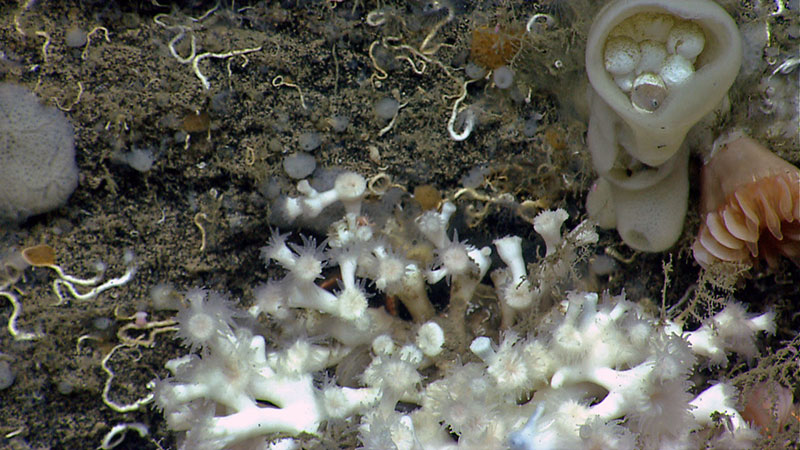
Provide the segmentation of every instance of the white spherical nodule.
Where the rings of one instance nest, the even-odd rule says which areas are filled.
[[[389,97],[385,97],[376,102],[374,109],[377,117],[384,120],[390,120],[396,115],[399,110],[400,106],[398,101],[393,98]]]
[[[303,133],[298,137],[298,143],[302,150],[308,152],[314,151],[316,149],[320,146],[322,141],[320,135],[317,133],[312,131]]]
[[[668,88],[679,86],[683,84],[690,79],[694,72],[694,68],[691,61],[679,54],[675,54],[669,56],[665,61],[659,73],[660,76]]]
[[[9,362],[5,361],[0,361],[0,390],[3,390],[11,386],[14,382],[16,375]]]
[[[667,51],[663,43],[651,40],[646,40],[639,43],[640,54],[641,56],[639,63],[636,68],[636,75],[646,72],[658,72],[663,65],[667,57]]]
[[[666,13],[647,12],[636,14],[624,22],[630,22],[632,26],[632,36],[636,41],[651,40],[664,42],[669,32],[672,28],[675,22],[675,16]]]
[[[150,296],[153,306],[156,310],[180,310],[182,306],[181,301],[181,296],[170,283],[160,283],[150,288]]]
[[[703,51],[705,43],[705,36],[700,26],[693,22],[685,21],[674,26],[669,32],[666,43],[666,50],[671,54],[677,54],[682,56],[688,60],[692,61]]]
[[[303,179],[310,175],[316,169],[316,162],[314,157],[308,153],[298,152],[286,156],[283,161],[283,166],[284,170],[289,177],[293,179]]]
[[[347,128],[350,123],[350,117],[343,115],[334,115],[328,119],[328,123],[335,132],[339,133],[346,132]]]
[[[151,169],[155,161],[155,157],[152,151],[153,150],[133,148],[130,152],[124,154],[123,157],[125,161],[130,167],[139,172],[146,172]]]
[[[473,62],[469,62],[465,67],[465,73],[469,79],[474,80],[481,79],[485,77],[487,72],[485,68]]]
[[[65,43],[68,47],[75,48],[82,47],[87,44],[88,35],[86,31],[79,27],[73,27],[68,30],[65,34]]]
[[[611,274],[617,270],[618,266],[615,259],[607,255],[598,255],[590,261],[589,269],[591,274],[599,276],[606,276]]]
[[[514,79],[514,73],[512,69],[507,66],[501,66],[494,70],[492,77],[495,85],[500,89],[507,89],[511,87],[513,83]]]
[[[634,71],[626,74],[614,76],[614,82],[623,92],[627,93],[632,90],[634,77]]]
[[[641,57],[638,44],[633,39],[623,36],[616,36],[608,39],[604,53],[604,65],[606,70],[613,75],[622,75],[628,73],[633,72],[637,66]]]

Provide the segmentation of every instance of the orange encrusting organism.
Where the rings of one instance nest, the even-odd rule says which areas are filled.
[[[521,44],[522,30],[509,29],[499,24],[495,26],[483,26],[473,29],[470,58],[474,63],[493,70],[508,64],[520,48]]]
[[[704,166],[701,181],[701,205],[702,223],[693,247],[694,258],[702,265],[707,266],[717,261],[740,262],[751,262],[757,258],[763,258],[771,266],[776,266],[781,254],[800,266],[800,170],[777,156],[754,140],[746,137],[740,137],[724,145]]]

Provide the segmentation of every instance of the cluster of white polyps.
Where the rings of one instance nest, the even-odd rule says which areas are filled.
[[[566,312],[553,312],[541,334],[525,339],[508,332],[498,346],[485,336],[475,339],[469,349],[484,363],[457,364],[449,369],[449,374],[413,394],[421,399],[421,408],[407,415],[391,410],[367,415],[362,426],[362,439],[368,449],[403,448],[447,449],[465,448],[531,450],[592,448],[615,449],[683,449],[704,448],[727,449],[752,448],[759,434],[751,429],[736,410],[736,389],[724,382],[694,388],[692,380],[698,359],[742,351],[745,357],[753,356],[755,335],[762,331],[773,331],[772,314],[748,315],[733,303],[694,332],[672,323],[662,323],[622,296],[606,296],[599,306],[597,293],[571,293],[561,306]],[[712,357],[709,365],[723,360]]]
[[[534,229],[545,239],[546,255],[528,268],[522,254],[522,240],[516,236],[497,239],[494,245],[506,266],[493,275],[506,329],[515,323],[514,315],[547,297],[556,304],[536,335],[526,338],[507,331],[498,346],[487,337],[472,338],[464,323],[476,288],[490,268],[490,247],[477,248],[448,235],[447,228],[457,207],[446,202],[439,211],[427,211],[405,226],[415,230],[398,231],[398,223],[380,229],[361,215],[363,177],[345,172],[329,193],[300,189],[304,196],[288,200],[304,218],[316,216],[335,199],[346,203],[346,217],[331,225],[327,241],[319,247],[311,238],[296,246],[276,231],[261,252],[266,263],[277,262],[286,272],[285,278],[257,287],[250,315],[240,313],[218,293],[190,290],[178,315],[178,335],[194,353],[167,362],[172,376],[155,382],[155,400],[171,429],[182,432],[182,449],[264,448],[269,437],[323,433],[323,423],[334,420],[358,426],[363,449],[445,449],[464,448],[565,449],[595,443],[598,448],[687,448],[710,436],[698,432],[710,426],[714,412],[729,417],[730,428],[720,427],[709,440],[721,449],[751,443],[753,434],[733,407],[733,389],[724,383],[692,390],[691,377],[698,357],[723,365],[731,351],[753,357],[755,333],[772,328],[772,315],[752,317],[734,303],[691,333],[670,322],[660,322],[621,296],[607,299],[599,307],[597,293],[571,293],[564,302],[561,292],[582,249],[598,240],[592,226],[585,222],[562,236],[561,228],[568,215],[562,210],[542,212],[534,221]],[[401,300],[410,310],[415,326],[368,305],[364,279],[373,281],[375,288]],[[389,244],[400,238],[427,243],[434,255],[429,267]],[[449,306],[439,315],[428,298],[427,285],[446,280],[450,285]],[[316,284],[326,266],[338,266],[341,277],[339,289],[332,292]],[[266,329],[255,321],[264,315],[275,323],[269,343],[257,330]],[[398,412],[400,403],[419,406],[411,413]],[[454,355],[468,346],[472,354]],[[334,368],[339,380],[327,380]]]
[[[598,236],[592,223],[586,219],[563,237],[561,231],[562,225],[568,218],[568,213],[562,209],[551,211],[543,211],[534,218],[534,229],[544,239],[546,247],[545,258],[528,265],[523,257],[522,240],[519,236],[508,236],[494,241],[500,259],[506,264],[506,268],[494,270],[491,275],[501,307],[503,328],[509,328],[513,323],[516,315],[541,304],[542,300],[560,295],[560,288],[571,280],[574,267],[583,255],[579,253],[597,242]]]
[[[331,385],[319,387],[314,384],[313,374],[335,364],[342,355],[334,348],[311,344],[308,340],[300,339],[282,350],[268,350],[263,336],[255,334],[247,327],[236,325],[233,319],[235,314],[230,305],[218,293],[196,290],[187,294],[188,306],[178,316],[181,337],[193,348],[200,347],[201,355],[191,354],[169,361],[166,366],[173,376],[155,383],[155,401],[164,414],[171,429],[185,433],[181,449],[216,450],[239,444],[250,446],[242,448],[263,448],[266,444],[265,436],[276,433],[293,435],[316,432],[322,422],[332,419],[346,417],[378,400],[378,390],[373,388],[350,388]]]
[[[733,302],[694,331],[687,331],[677,324],[669,322],[661,324],[623,296],[608,298],[599,307],[597,294],[577,293],[568,296],[565,314],[553,320],[549,331],[534,339],[509,345],[504,342],[493,357],[482,356],[490,371],[502,373],[509,369],[532,372],[530,384],[537,384],[532,400],[525,405],[531,415],[525,426],[511,434],[511,449],[605,448],[610,449],[685,449],[701,447],[706,440],[709,449],[751,448],[758,435],[744,421],[736,409],[736,392],[732,386],[722,382],[695,389],[691,380],[698,357],[713,365],[727,363],[726,354],[737,353],[747,358],[755,356],[754,340],[757,332],[774,332],[773,314],[749,315],[737,304]],[[529,395],[530,390],[524,390],[526,377],[518,375],[517,386],[509,386],[508,395]],[[707,432],[714,423],[714,412],[726,417],[727,427],[721,427],[714,436]],[[530,368],[509,363],[515,354],[525,358]],[[504,371],[496,368],[505,362]]]

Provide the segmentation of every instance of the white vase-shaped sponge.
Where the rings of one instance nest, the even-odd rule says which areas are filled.
[[[710,113],[721,108],[741,65],[742,45],[737,26],[724,10],[711,0],[614,0],[600,10],[589,32],[586,53],[586,69],[590,84],[590,116],[587,139],[594,167],[601,178],[587,200],[588,214],[601,224],[615,226],[625,243],[638,250],[653,252],[666,250],[679,239],[687,209],[689,186],[687,168],[689,143],[685,142],[688,131]]]
[[[595,18],[588,37],[586,55],[586,68],[591,85],[598,95],[628,126],[618,132],[631,135],[617,139],[632,157],[652,167],[662,164],[676,153],[690,128],[719,105],[737,75],[742,60],[742,45],[737,25],[722,8],[711,0],[617,0],[606,5]],[[591,152],[603,151],[601,147]]]

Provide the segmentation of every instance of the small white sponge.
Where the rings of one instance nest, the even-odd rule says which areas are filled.
[[[640,57],[640,52],[638,44],[631,38],[623,36],[617,36],[608,39],[604,53],[604,64],[607,71],[612,74],[617,75],[627,74],[633,71],[639,63]]]
[[[666,49],[662,43],[651,40],[644,40],[639,43],[641,57],[639,63],[636,68],[636,75],[640,74],[644,72],[658,72],[666,59],[667,53]]]
[[[20,222],[33,215],[49,211],[63,205],[78,185],[78,168],[75,161],[73,127],[61,112],[51,107],[42,106],[35,95],[24,87],[9,83],[0,83],[0,181],[0,222]]]
[[[683,84],[690,79],[694,72],[694,68],[691,62],[680,54],[676,54],[668,57],[665,61],[659,73],[659,74],[669,89]]]
[[[701,29],[696,23],[689,21],[683,21],[671,29],[667,37],[666,46],[667,51],[671,54],[677,54],[682,56],[688,60],[693,61],[703,51],[705,44],[705,37]]]

